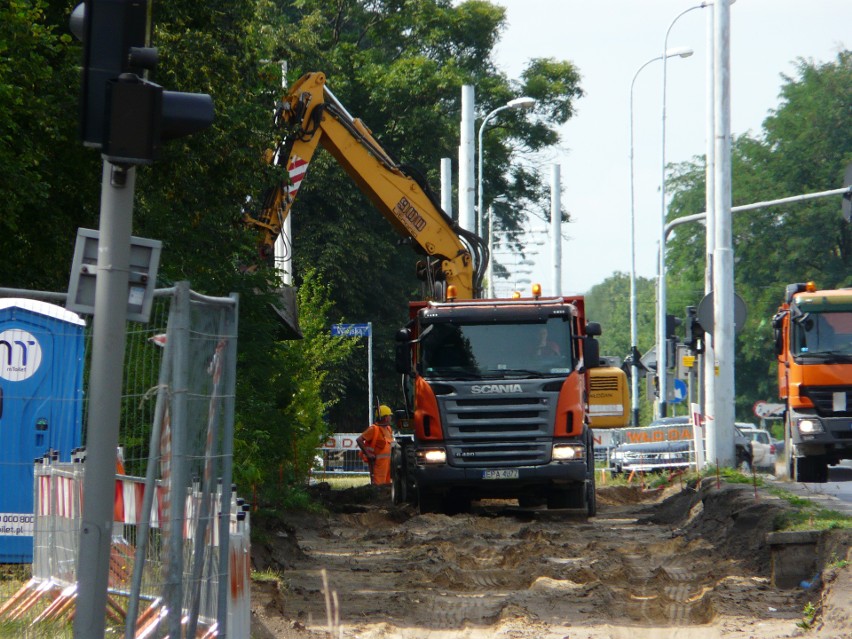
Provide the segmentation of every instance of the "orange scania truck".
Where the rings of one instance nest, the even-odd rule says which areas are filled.
[[[787,285],[784,303],[773,318],[776,352],[778,363],[779,396],[785,403],[785,451],[790,477],[800,482],[827,482],[828,467],[846,459],[852,459],[852,289],[817,290],[813,282]]]

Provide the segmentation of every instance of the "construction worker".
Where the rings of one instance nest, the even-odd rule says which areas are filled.
[[[378,416],[377,421],[369,426],[362,434],[357,437],[356,442],[369,466],[372,485],[391,485],[391,448],[393,437],[391,426],[391,409],[385,405],[380,405],[378,409]]]

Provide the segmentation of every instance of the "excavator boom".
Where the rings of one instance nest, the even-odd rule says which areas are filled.
[[[260,254],[268,260],[318,145],[330,152],[365,195],[402,236],[409,238],[426,257],[425,263],[418,266],[418,275],[431,284],[431,295],[442,299],[443,283],[455,286],[457,299],[471,299],[479,296],[488,256],[484,242],[476,235],[459,227],[441,208],[425,181],[412,176],[387,153],[360,119],[352,117],[329,90],[323,73],[309,73],[300,78],[283,98],[276,113],[276,122],[286,133],[281,147],[268,161],[286,166],[288,177],[268,193],[258,216],[247,220],[261,231]]]

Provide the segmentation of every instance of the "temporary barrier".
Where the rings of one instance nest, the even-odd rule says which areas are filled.
[[[317,454],[315,460],[315,466],[312,470],[312,474],[315,478],[319,478],[323,475],[369,475],[369,469],[366,462],[362,460],[356,440],[360,433],[338,433],[327,438],[321,447],[317,449]]]
[[[66,622],[73,613],[77,592],[76,557],[82,513],[81,509],[85,468],[80,455],[74,463],[62,463],[46,458],[35,464],[35,501],[33,577],[0,607],[0,625],[30,617],[33,625]],[[128,613],[127,598],[130,589],[140,525],[150,521],[150,529],[159,529],[166,515],[163,509],[165,490],[161,484],[157,486],[148,518],[143,511],[145,483],[143,478],[119,476],[116,481],[114,509],[114,526],[110,549],[109,592],[109,612],[114,622],[124,624]],[[250,626],[250,536],[248,507],[231,493],[230,503],[228,556],[229,578],[224,584],[228,593],[228,627],[246,637]],[[135,624],[135,632],[127,635],[139,637],[158,636],[166,616],[162,613],[164,602],[158,587],[158,576],[163,569],[163,557],[155,546],[147,554],[144,564],[143,588],[140,596],[145,608]],[[221,549],[217,527],[212,526],[204,541],[209,564],[201,577],[207,580],[207,591],[198,600],[198,630],[216,636],[218,592],[223,583],[216,579],[218,559]],[[190,542],[199,535],[199,520],[191,514],[200,512],[202,496],[195,485],[185,496],[184,511],[190,514],[182,529],[184,541]],[[222,492],[219,485],[211,509],[212,518],[218,521]],[[190,573],[193,556],[185,554],[183,572]]]
[[[84,322],[77,314],[45,301],[20,298],[2,298],[0,302],[0,485],[4,488],[0,493],[0,563],[30,563],[33,555],[33,460],[50,451],[63,461],[70,461],[71,451],[81,444],[83,406]]]

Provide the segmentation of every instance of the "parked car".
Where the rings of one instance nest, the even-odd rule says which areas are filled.
[[[691,442],[680,440],[678,441],[665,441],[621,444],[614,449],[611,456],[611,463],[616,473],[628,473],[633,471],[650,472],[687,468],[690,464]]]
[[[774,473],[777,454],[776,447],[768,431],[756,427],[749,423],[736,422],[735,426],[740,435],[748,439],[751,446],[751,459],[748,465],[758,470],[767,470]]]

